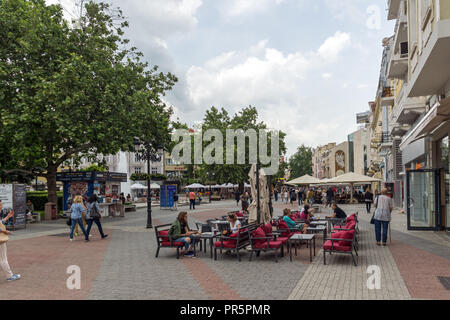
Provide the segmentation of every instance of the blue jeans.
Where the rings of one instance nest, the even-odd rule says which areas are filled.
[[[195,200],[190,199],[190,210],[194,209],[195,211]]]
[[[100,218],[96,217],[97,218],[90,219],[86,219],[87,224],[87,228],[86,232],[88,236],[89,236],[92,225],[95,222],[98,228],[100,234],[103,239],[105,236],[103,232],[102,227],[100,220]]]
[[[194,247],[196,239],[195,235],[189,235],[191,236],[183,237],[179,238],[174,241],[177,242],[184,242],[185,246],[185,250],[187,251],[188,250],[190,245],[192,244],[192,247]],[[188,237],[190,240],[190,242],[187,241]]]
[[[383,234],[382,241],[383,243],[387,243],[387,239],[388,231],[389,221],[382,221],[374,219],[375,229],[376,242],[380,242],[381,238],[381,228],[383,228]]]
[[[88,240],[88,235],[85,230],[83,224],[82,218],[78,218],[80,219],[71,219],[70,239],[73,239],[73,235],[76,224],[78,223],[78,224],[82,231],[84,235],[86,240]]]

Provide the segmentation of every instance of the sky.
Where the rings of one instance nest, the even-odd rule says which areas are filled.
[[[201,121],[207,109],[211,107],[224,108],[232,115],[250,104],[258,109],[260,118],[269,128],[281,130],[286,133],[287,156],[292,155],[301,144],[315,147],[332,142],[338,143],[347,140],[347,135],[357,130],[356,113],[368,111],[368,102],[374,99],[378,83],[382,51],[382,38],[393,35],[395,22],[387,21],[387,1],[381,0],[107,0],[114,7],[120,6],[131,27],[125,32],[132,45],[137,47],[151,65],[158,65],[161,71],[174,73],[180,79],[165,99],[174,109],[173,121],[177,118],[191,126]],[[74,4],[76,0],[47,0],[47,3],[60,3],[64,8],[67,17],[76,16],[79,11]]]

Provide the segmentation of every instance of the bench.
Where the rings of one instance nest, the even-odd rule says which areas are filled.
[[[156,258],[158,258],[159,252],[161,248],[175,248],[176,250],[177,255],[177,259],[179,259],[179,249],[184,247],[185,246],[184,242],[176,242],[172,240],[168,234],[171,226],[171,224],[164,224],[166,225],[155,226],[155,232],[156,236],[157,244]]]
[[[253,231],[257,228],[256,224],[252,224],[241,228],[236,232],[229,236],[223,236],[222,234],[214,244],[214,260],[217,260],[217,250],[220,250],[221,255],[223,250],[235,252],[238,258],[238,261],[241,261],[241,257],[239,251],[244,249],[250,245],[249,232]]]

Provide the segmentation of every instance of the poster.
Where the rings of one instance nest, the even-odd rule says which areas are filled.
[[[160,207],[163,208],[172,208],[174,205],[173,197],[176,192],[177,188],[176,185],[161,185],[160,188]]]
[[[10,209],[13,207],[13,203],[12,190],[13,189],[12,184],[0,184],[0,199],[2,202],[4,210],[5,209]]]

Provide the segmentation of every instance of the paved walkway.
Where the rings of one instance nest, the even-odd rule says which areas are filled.
[[[354,267],[349,256],[333,255],[327,258],[327,265],[323,266],[323,256],[319,246],[323,242],[318,235],[316,256],[312,263],[309,262],[309,250],[303,246],[291,263],[288,257],[282,258],[276,264],[272,254],[263,254],[249,263],[249,253],[244,252],[240,263],[234,255],[219,255],[218,261],[211,260],[208,253],[199,253],[199,259],[181,258],[177,261],[174,249],[161,249],[159,258],[155,258],[156,240],[153,229],[146,229],[146,209],[126,213],[126,218],[104,219],[104,228],[110,236],[105,240],[100,240],[95,227],[91,243],[85,243],[80,236],[75,242],[68,242],[68,229],[63,220],[30,225],[27,229],[16,231],[8,244],[8,255],[11,267],[23,277],[20,281],[10,283],[0,280],[0,299],[184,299],[188,300],[209,299],[421,299],[450,299],[449,291],[444,288],[437,276],[450,276],[449,239],[433,232],[407,232],[402,225],[405,220],[405,215],[395,214],[392,229],[392,243],[387,247],[377,247],[374,243],[373,226],[368,223],[370,215],[361,213],[359,265]],[[187,209],[191,223],[221,216],[237,208],[235,201],[221,201],[199,206],[194,212]],[[81,270],[81,290],[70,290],[66,288],[67,268],[71,265],[78,265]],[[378,265],[381,270],[381,290],[367,290],[368,265]],[[153,208],[154,225],[172,223],[178,212]],[[283,208],[292,206],[275,202],[275,215],[280,215]],[[348,212],[358,210],[363,213],[363,206],[342,207]],[[329,209],[324,209],[323,215],[327,215]]]

